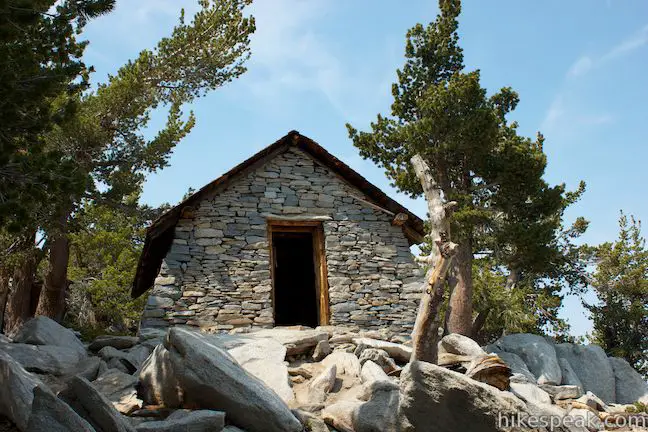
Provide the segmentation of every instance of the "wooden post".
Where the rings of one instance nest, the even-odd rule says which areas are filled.
[[[404,225],[407,221],[409,217],[406,213],[399,213],[394,216],[394,217],[391,223],[392,225],[396,226],[400,226]]]
[[[415,172],[421,183],[427,204],[430,221],[430,237],[438,247],[432,249],[430,256],[423,260],[432,267],[426,276],[423,288],[423,292],[412,335],[413,345],[412,361],[424,361],[436,364],[438,359],[438,350],[439,330],[441,319],[439,312],[445,287],[445,280],[458,246],[450,241],[450,226],[449,219],[456,202],[444,203],[440,188],[432,176],[430,168],[420,155],[415,155],[411,160]]]

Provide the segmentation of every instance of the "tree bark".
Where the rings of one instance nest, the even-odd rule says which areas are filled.
[[[23,259],[13,269],[9,295],[8,296],[4,313],[4,329],[5,334],[11,335],[20,328],[24,322],[31,317],[31,297],[37,263],[36,257],[34,251],[28,251]]]
[[[67,221],[68,215],[66,214],[60,218],[57,231],[49,242],[49,264],[48,268],[36,311],[36,315],[43,315],[58,321],[62,320],[65,310],[65,299],[67,288],[67,271],[69,259],[69,241],[67,233]]]
[[[519,280],[519,272],[517,269],[513,268],[514,269],[511,269],[507,277],[506,284],[505,286],[506,290],[511,290],[515,288]]]
[[[5,269],[1,269],[0,272],[0,333],[4,332],[3,331],[4,325],[4,315],[6,307],[10,289],[10,277],[8,273]]]
[[[411,161],[415,172],[422,186],[428,207],[430,227],[430,237],[437,247],[432,249],[430,256],[423,260],[433,267],[426,276],[423,288],[423,292],[412,335],[413,345],[412,361],[419,360],[437,364],[438,354],[439,327],[441,320],[439,309],[443,299],[446,275],[452,263],[452,259],[458,246],[450,241],[450,229],[449,216],[455,203],[445,204],[441,195],[441,191],[434,179],[428,165],[419,155],[415,155]]]
[[[426,276],[426,282],[424,286],[424,292],[419,307],[415,324],[412,335],[413,349],[411,361],[418,360],[438,364],[438,352],[439,330],[441,323],[441,317],[439,309],[443,301],[443,296],[445,288],[445,278],[451,265],[453,256],[456,251],[457,245],[451,242],[438,243],[440,257],[436,267],[430,270]]]
[[[478,313],[473,323],[472,329],[472,333],[471,338],[476,341],[479,340],[478,336],[485,324],[490,313],[490,309],[486,309]]]
[[[460,242],[454,262],[454,268],[457,282],[451,294],[448,307],[448,315],[447,328],[449,333],[458,333],[469,337],[472,335],[473,313],[472,297],[473,293],[472,268],[472,246],[469,240]]]

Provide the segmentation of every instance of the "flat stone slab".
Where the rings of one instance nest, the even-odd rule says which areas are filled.
[[[184,404],[205,409],[216,409],[225,411],[229,421],[249,432],[300,432],[303,426],[294,416],[284,401],[260,380],[243,369],[233,357],[215,343],[209,335],[179,327],[173,327],[169,331],[165,346],[169,353],[169,360],[183,394]]]
[[[64,327],[55,321],[45,316],[38,316],[29,320],[22,326],[14,337],[14,342],[27,344],[57,346],[75,350],[84,355],[86,354],[86,350],[83,344],[71,330]]]
[[[289,382],[288,368],[284,362],[287,350],[283,344],[271,338],[262,338],[246,337],[246,335],[213,335],[212,339],[226,350],[247,371],[261,380],[272,389],[287,403],[293,402],[295,396]]]
[[[20,364],[9,355],[0,351],[0,413],[8,418],[22,430],[26,430],[32,407],[33,397],[33,389],[44,384],[31,374],[26,371]]]
[[[142,401],[137,398],[137,393],[136,386],[139,379],[135,376],[127,374],[115,369],[110,369],[98,377],[93,383],[96,388],[113,403],[113,406],[120,412],[126,414],[142,407]]]
[[[198,410],[181,415],[175,416],[173,414],[163,421],[155,421],[143,423],[137,426],[137,432],[184,432],[188,431],[193,432],[218,432],[223,430],[225,419],[225,412],[206,410]]]
[[[117,349],[127,349],[132,347],[138,343],[139,338],[131,336],[123,336],[103,335],[98,337],[89,345],[88,349],[92,351],[98,351],[106,346],[110,346]]]
[[[381,349],[385,351],[395,360],[404,363],[409,362],[412,352],[412,348],[408,346],[391,342],[368,338],[354,338],[353,343],[359,346],[362,345],[371,348]]]
[[[321,341],[328,340],[328,333],[324,331],[311,329],[303,330],[277,327],[272,329],[263,329],[249,333],[249,337],[271,338],[276,340],[284,345],[287,351],[285,355],[295,355],[307,353],[311,350]]]
[[[22,367],[31,372],[44,373],[60,376],[68,374],[74,371],[77,364],[86,357],[85,350],[81,352],[73,347],[50,345],[36,345],[20,343],[12,343],[10,344],[0,344],[0,352],[5,352],[22,365]]]

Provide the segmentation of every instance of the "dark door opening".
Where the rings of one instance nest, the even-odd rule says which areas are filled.
[[[318,294],[317,289],[313,234],[309,232],[273,232],[272,238],[274,269],[274,303],[275,325],[279,326],[294,325],[302,325],[315,327],[319,324],[318,313]]]

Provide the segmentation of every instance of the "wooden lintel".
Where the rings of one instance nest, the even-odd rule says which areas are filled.
[[[395,216],[395,213],[392,212],[380,206],[369,201],[359,197],[352,194],[348,195],[354,199],[361,203],[362,203],[374,209],[385,213],[391,216]]]
[[[276,221],[282,221],[305,222],[318,222],[331,221],[332,217],[325,215],[279,215],[268,213],[262,213],[261,216],[265,218],[270,222],[273,223]]]

